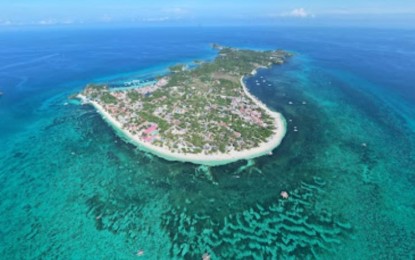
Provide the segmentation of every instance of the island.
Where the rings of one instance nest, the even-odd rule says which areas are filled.
[[[280,144],[286,132],[286,123],[284,117],[279,113],[271,110],[248,91],[244,81],[245,77],[255,75],[258,68],[268,68],[274,65],[282,64],[292,55],[288,52],[281,50],[258,51],[225,47],[215,44],[214,47],[219,54],[211,61],[196,61],[193,66],[178,64],[169,68],[170,72],[148,85],[134,88],[112,88],[105,84],[89,84],[77,96],[83,103],[92,105],[122,138],[134,144],[140,149],[171,161],[179,161],[212,166],[225,164],[244,159],[250,159],[271,153]]]

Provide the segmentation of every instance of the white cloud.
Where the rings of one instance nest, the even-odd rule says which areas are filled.
[[[42,25],[53,25],[57,23],[55,20],[51,19],[43,19],[45,20],[41,20],[37,22],[37,24]]]
[[[164,22],[170,20],[170,18],[166,16],[167,17],[155,17],[143,18],[142,21],[147,22]]]
[[[44,19],[37,21],[22,23],[20,25],[30,24],[33,25],[47,26],[62,25],[67,25],[79,23],[83,23],[82,22],[81,20],[75,20],[68,18],[46,18],[48,19]]]
[[[307,17],[309,15],[305,10],[304,8],[299,8],[292,10],[289,14],[291,15],[289,16],[298,17]]]
[[[316,16],[307,11],[303,8],[296,8],[289,12],[283,13],[279,16],[288,17],[305,18],[312,18]]]

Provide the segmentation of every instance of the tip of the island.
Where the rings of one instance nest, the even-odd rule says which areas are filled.
[[[218,44],[211,44],[219,53],[212,62],[200,62],[192,70],[181,64],[170,67],[170,74],[158,77],[157,81],[146,86],[120,89],[112,88],[105,84],[89,84],[77,96],[83,103],[93,105],[102,116],[116,131],[121,137],[134,144],[140,149],[171,161],[179,161],[212,166],[225,164],[244,159],[250,159],[271,153],[281,142],[286,132],[286,122],[281,114],[270,109],[249,92],[244,81],[245,77],[255,75],[257,68],[266,68],[278,64],[283,64],[291,54],[282,50],[273,50],[263,51],[240,49],[222,46]]]

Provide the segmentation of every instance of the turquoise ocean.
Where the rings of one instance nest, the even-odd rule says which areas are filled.
[[[0,140],[0,259],[201,259],[204,253],[209,253],[212,259],[415,259],[415,31],[402,29],[237,27],[228,28],[184,27],[180,28],[60,28],[6,29],[0,32]],[[151,80],[172,64],[214,59],[216,52],[210,47],[211,43],[250,49],[287,49],[295,54],[286,64],[259,71],[257,75],[247,79],[249,90],[271,108],[282,113],[288,121],[288,132],[283,142],[271,155],[218,167],[206,167],[180,162],[169,162],[141,151],[118,137],[91,107],[77,104],[67,98],[91,82],[107,82],[116,85],[132,79]],[[289,199],[280,198],[282,190],[289,192]]]

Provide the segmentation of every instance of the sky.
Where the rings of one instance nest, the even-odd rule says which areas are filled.
[[[266,25],[333,25],[333,24],[367,26],[375,25],[384,26],[406,26],[415,24],[415,0],[251,0],[247,1],[239,0],[118,0],[0,0],[0,26],[15,26],[34,25],[38,26],[106,24],[165,25]]]

